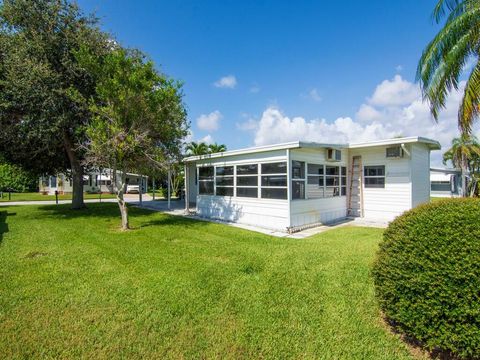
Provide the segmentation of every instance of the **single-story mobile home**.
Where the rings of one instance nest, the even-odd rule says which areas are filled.
[[[110,193],[114,192],[112,170],[108,169],[102,169],[102,171],[94,170],[83,176],[83,184],[84,192],[99,193]],[[57,174],[55,175],[44,176],[39,179],[39,190],[41,193],[54,194],[56,190],[60,193],[72,193],[72,182],[71,178],[64,174]],[[144,193],[147,191],[148,177],[137,174],[127,173],[126,176],[127,188],[127,192],[138,192],[142,189]]]
[[[461,174],[461,170],[457,169],[431,168],[430,171],[431,193],[431,197],[457,197],[461,196],[462,180]]]
[[[430,200],[430,151],[441,149],[437,141],[420,137],[407,137],[361,143],[339,144],[324,144],[298,141],[274,145],[256,147],[185,158],[185,196],[187,211],[194,206],[198,216],[257,226],[282,231],[290,232],[317,225],[331,223],[350,216],[360,217],[374,221],[390,221],[402,212]]]

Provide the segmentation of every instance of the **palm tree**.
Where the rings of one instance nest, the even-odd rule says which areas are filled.
[[[480,32],[480,0],[439,0],[433,12],[433,18],[438,24],[446,15],[446,21],[443,27],[425,49],[419,62],[417,70],[417,78],[420,82],[424,99],[428,100],[432,116],[438,121],[439,111],[445,107],[447,96],[453,89],[458,90],[461,75],[465,69],[466,63],[474,59],[474,64],[466,83],[458,114],[458,124],[462,132],[470,134],[474,123],[480,112],[480,64],[479,60]]]
[[[207,147],[209,148],[209,153],[216,153],[223,152],[227,150],[227,148],[225,144],[221,144],[213,143],[215,144],[211,144]]]
[[[198,143],[193,141],[188,144],[187,143],[186,149],[189,155],[204,155],[208,153],[209,153],[209,146],[204,142],[200,142]]]
[[[443,158],[443,162],[445,165],[447,161],[451,161],[454,167],[462,169],[462,190],[463,196],[467,195],[466,173],[469,169],[472,174],[476,169],[476,163],[480,154],[480,144],[476,138],[467,134],[463,134],[458,138],[453,138],[451,148],[444,153]]]

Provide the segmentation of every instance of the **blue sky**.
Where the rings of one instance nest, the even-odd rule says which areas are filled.
[[[185,82],[185,97],[194,139],[208,138],[227,145],[230,149],[303,137],[312,140],[322,140],[328,136],[350,141],[361,140],[391,135],[395,131],[404,135],[418,135],[441,136],[448,128],[439,128],[433,132],[428,128],[436,126],[418,103],[418,87],[414,83],[416,66],[422,50],[438,29],[429,17],[436,0],[368,1],[209,1],[205,2],[94,0],[80,0],[79,5],[87,12],[94,12],[100,17],[103,28],[111,33],[124,45],[139,48],[148,54],[167,74]],[[440,141],[447,144],[457,128],[448,125],[449,134]],[[423,122],[423,127],[415,127],[417,122]],[[446,113],[444,121],[452,121]]]

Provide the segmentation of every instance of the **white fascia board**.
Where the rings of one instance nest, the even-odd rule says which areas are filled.
[[[439,142],[434,140],[422,137],[405,137],[401,138],[397,138],[382,140],[373,141],[358,143],[352,143],[348,146],[350,149],[380,146],[397,145],[409,143],[423,143],[429,145],[431,150],[440,150],[441,146]]]
[[[439,150],[441,147],[438,141],[421,137],[405,137],[403,138],[398,138],[358,143],[344,144],[322,143],[297,141],[277,144],[260,146],[228,151],[217,153],[195,156],[186,157],[183,161],[186,162],[195,162],[201,160],[206,160],[231,156],[279,150],[293,149],[298,148],[308,148],[319,149],[324,148],[345,149],[364,148],[369,147],[401,144],[410,143],[424,143],[428,145],[431,150]]]
[[[201,160],[212,159],[223,157],[248,154],[262,152],[291,149],[298,148],[332,148],[339,149],[348,147],[348,144],[327,144],[311,142],[296,141],[294,142],[282,143],[278,144],[253,147],[210,154],[195,156],[189,156],[182,161],[187,162],[193,162]]]
[[[203,155],[193,156],[186,157],[183,161],[186,162],[194,162],[200,160],[212,159],[216,158],[254,153],[271,151],[295,148],[300,148],[300,144],[299,140],[294,142],[285,143],[270,145],[260,146],[228,151],[217,153]]]

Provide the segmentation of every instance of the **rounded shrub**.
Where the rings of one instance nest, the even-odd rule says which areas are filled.
[[[480,199],[469,199],[447,199],[420,206],[405,213],[394,220],[385,231],[373,268],[373,274],[376,292],[382,310],[387,318],[399,331],[421,343],[430,351],[449,354],[462,359],[480,358]]]

